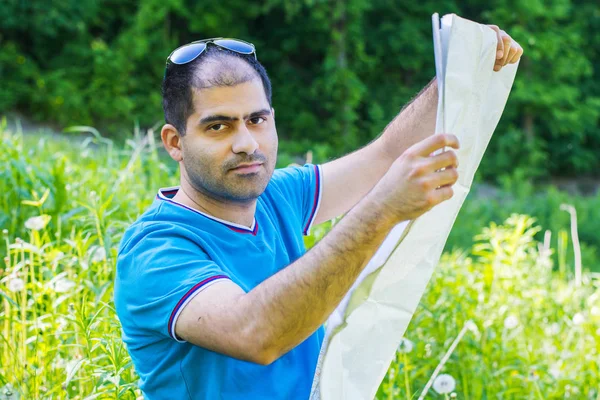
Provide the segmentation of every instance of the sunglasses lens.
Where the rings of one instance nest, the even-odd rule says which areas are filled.
[[[213,41],[217,45],[232,51],[244,54],[251,54],[255,51],[253,46],[247,43],[242,42],[237,40],[229,39],[221,39]]]
[[[206,48],[206,43],[191,43],[193,44],[186,45],[176,50],[172,54],[169,59],[172,63],[177,64],[185,64],[193,60],[199,56]]]

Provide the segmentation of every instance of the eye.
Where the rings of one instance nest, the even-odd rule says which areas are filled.
[[[208,130],[213,131],[220,131],[226,128],[226,125],[224,124],[214,124],[208,128]]]
[[[254,117],[249,119],[249,121],[252,123],[250,124],[256,125],[260,124],[266,121],[266,119],[262,117]]]

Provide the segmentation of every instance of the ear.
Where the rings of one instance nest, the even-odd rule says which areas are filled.
[[[271,111],[274,119],[275,115],[275,111],[273,107],[272,106]]]
[[[169,124],[164,124],[161,130],[161,137],[164,147],[174,161],[180,162],[183,160],[182,143],[181,136],[177,130],[173,125]]]

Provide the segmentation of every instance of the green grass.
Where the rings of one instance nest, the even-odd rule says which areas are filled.
[[[90,129],[86,140],[19,135],[0,127],[0,227],[3,231],[0,255],[4,258],[0,273],[0,399],[103,399],[107,398],[136,399],[140,394],[130,359],[120,339],[120,326],[111,303],[117,246],[125,228],[150,205],[158,187],[178,184],[175,170],[157,149],[153,135],[138,133],[123,146],[117,146]],[[455,396],[461,399],[563,399],[600,399],[600,285],[592,273],[585,271],[582,287],[575,287],[569,262],[570,248],[564,245],[550,254],[539,250],[535,239],[538,228],[530,217],[513,216],[501,225],[484,227],[495,214],[477,211],[481,204],[469,199],[454,230],[464,235],[482,232],[474,243],[470,238],[464,248],[444,255],[405,336],[412,346],[402,347],[377,393],[379,399],[418,397],[447,349],[469,320],[477,327],[467,330],[441,371],[456,380]],[[330,229],[331,224],[322,224],[306,241],[310,247]],[[451,398],[430,390],[427,398]]]

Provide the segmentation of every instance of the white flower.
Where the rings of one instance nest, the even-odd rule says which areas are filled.
[[[58,293],[64,293],[69,291],[76,285],[75,282],[63,277],[58,280],[54,283],[54,291]]]
[[[593,316],[600,316],[600,308],[596,306],[593,306],[590,311],[590,314]]]
[[[561,373],[560,366],[556,364],[554,364],[549,370],[550,375],[551,375],[556,379],[558,379]]]
[[[518,326],[519,322],[516,316],[510,315],[504,321],[504,327],[507,329],[513,329]]]
[[[402,338],[400,343],[398,347],[398,352],[403,353],[409,353],[413,350],[414,346],[413,342],[405,338]]]
[[[25,282],[20,278],[15,277],[15,278],[10,279],[8,283],[8,289],[13,292],[17,292],[21,291],[24,287],[25,286]]]
[[[447,374],[442,374],[437,376],[433,384],[433,388],[437,393],[441,394],[445,394],[453,392],[456,386],[455,379],[451,375]]]
[[[560,324],[556,322],[553,322],[546,330],[547,334],[550,335],[556,335],[560,333],[561,327],[560,329]]]
[[[51,218],[49,215],[39,215],[41,216],[32,217],[28,219],[25,223],[25,227],[28,229],[38,231],[44,229],[49,222]]]
[[[585,318],[581,313],[577,313],[573,316],[573,320],[574,325],[581,325],[584,321],[585,323]]]
[[[88,254],[91,254],[91,261],[92,263],[96,263],[104,261],[106,258],[106,252],[104,248],[105,247],[97,246],[93,246],[89,249]]]
[[[556,354],[558,350],[557,349],[555,346],[549,343],[545,342],[542,347],[543,350],[545,354],[550,355]]]

